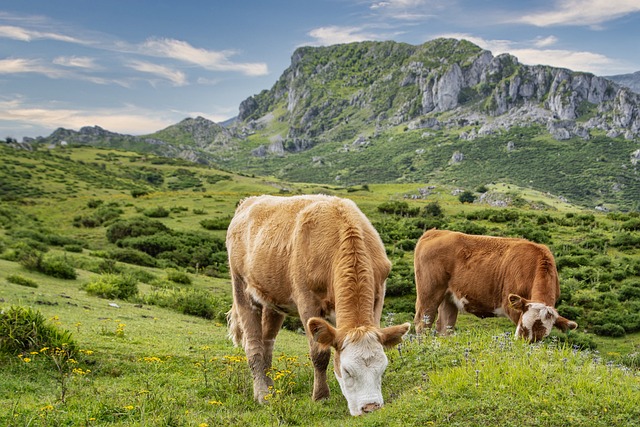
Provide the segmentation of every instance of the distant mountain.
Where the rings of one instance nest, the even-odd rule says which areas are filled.
[[[362,42],[323,47],[302,47],[293,52],[291,64],[271,88],[242,101],[237,118],[225,127],[202,118],[188,119],[151,135],[132,137],[108,133],[98,128],[83,128],[76,136],[58,129],[45,142],[66,141],[112,146],[182,158],[215,165],[237,172],[280,177],[288,180],[349,185],[380,182],[443,182],[470,188],[497,181],[543,190],[587,206],[606,205],[628,209],[640,209],[640,176],[638,172],[640,120],[640,95],[606,78],[543,65],[527,66],[508,53],[496,56],[465,40],[437,39],[418,46],[393,42]]]
[[[605,77],[611,80],[622,86],[626,87],[637,93],[640,93],[640,71],[635,72],[635,73],[619,75],[609,76]]]

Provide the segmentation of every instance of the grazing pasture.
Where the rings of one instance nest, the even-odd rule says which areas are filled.
[[[0,426],[107,425],[138,426],[291,425],[486,425],[631,426],[639,419],[640,314],[640,220],[637,212],[590,212],[530,190],[487,185],[491,197],[510,201],[506,208],[479,203],[461,203],[455,187],[420,184],[394,184],[341,187],[285,183],[272,179],[248,177],[164,159],[144,158],[137,154],[80,147],[57,152],[22,152],[0,147],[3,163],[0,172],[0,308],[6,313],[13,307],[25,307],[41,314],[48,326],[73,339],[74,352],[41,347],[14,354],[0,353]],[[446,338],[409,336],[400,346],[386,351],[389,362],[381,387],[386,406],[373,413],[351,418],[336,379],[329,375],[330,399],[315,403],[308,397],[314,381],[306,343],[296,322],[286,322],[275,345],[271,377],[275,383],[265,406],[253,402],[252,379],[243,351],[232,346],[224,317],[231,305],[231,287],[223,248],[225,225],[242,197],[260,194],[333,194],[352,199],[370,219],[383,240],[391,265],[381,326],[397,325],[413,319],[415,302],[412,261],[416,241],[425,230],[434,227],[476,234],[522,237],[550,246],[559,270],[561,295],[557,311],[581,326],[567,334],[555,333],[533,345],[513,340],[513,325],[505,319],[477,319],[460,315],[454,334]],[[477,198],[483,193],[468,188]]]

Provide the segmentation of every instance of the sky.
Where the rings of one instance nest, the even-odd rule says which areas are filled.
[[[640,72],[640,0],[225,0],[55,0],[20,0],[0,2],[0,139],[47,136],[60,127],[73,130],[96,125],[113,132],[135,135],[149,134],[191,117],[201,116],[218,123],[237,116],[241,101],[272,87],[290,63],[293,52],[300,46],[320,46],[369,40],[380,41],[390,40],[418,45],[438,37],[464,38],[495,54],[511,53],[523,64],[545,64],[604,76]]]

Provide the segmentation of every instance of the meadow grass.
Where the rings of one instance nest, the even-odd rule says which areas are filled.
[[[551,338],[534,346],[513,339],[513,326],[503,320],[478,322],[462,315],[456,334],[447,338],[408,336],[400,346],[387,351],[389,362],[382,388],[386,403],[382,410],[365,416],[351,417],[333,374],[329,374],[332,396],[326,401],[312,403],[310,396],[313,379],[305,336],[283,329],[276,344],[272,376],[276,384],[267,404],[259,405],[252,401],[252,382],[243,352],[228,341],[226,325],[156,307],[92,297],[80,289],[80,283],[93,275],[81,270],[77,281],[64,281],[24,270],[21,265],[0,259],[0,296],[3,307],[17,305],[34,307],[56,326],[71,331],[80,351],[71,370],[59,371],[45,352],[0,358],[3,374],[0,383],[0,424],[8,426],[99,425],[145,426],[174,425],[180,426],[259,425],[376,426],[387,425],[628,426],[634,425],[640,414],[637,398],[640,387],[639,373],[610,361],[598,353],[568,348]],[[5,281],[10,274],[19,274],[39,283],[37,290]],[[194,286],[213,286],[196,278]]]

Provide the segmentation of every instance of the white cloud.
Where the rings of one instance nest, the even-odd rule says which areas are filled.
[[[556,42],[555,37],[551,36],[544,39],[537,39],[527,42],[516,42],[508,40],[489,40],[460,33],[453,33],[440,36],[467,40],[487,50],[491,51],[494,56],[504,53],[515,55],[521,63],[528,65],[549,65],[554,67],[565,68],[575,71],[589,72],[598,75],[608,75],[626,72],[624,65],[604,55],[586,51],[575,51],[560,49],[548,49],[542,48]]]
[[[16,58],[0,59],[0,74],[15,74],[28,73],[41,74],[51,78],[59,78],[64,77],[66,73],[57,69],[43,65],[41,61],[33,59]]]
[[[637,0],[558,0],[555,8],[552,10],[528,14],[518,18],[514,21],[541,27],[557,25],[592,26],[616,19],[631,13],[640,12],[640,2]]]
[[[167,116],[166,112],[150,111],[129,106],[117,109],[99,109],[91,111],[56,108],[46,108],[26,106],[18,99],[0,101],[0,126],[2,121],[12,122],[13,132],[17,128],[28,129],[39,128],[50,129],[50,132],[59,127],[77,130],[85,126],[98,126],[113,132],[136,135],[151,133],[176,123],[176,118],[172,116]]]
[[[188,43],[180,40],[161,38],[155,38],[146,40],[140,47],[140,53],[174,59],[200,66],[208,70],[217,71],[237,71],[250,76],[258,76],[268,74],[268,69],[266,63],[238,63],[230,61],[230,57],[237,53],[234,51],[212,51],[194,47]]]
[[[379,38],[376,35],[364,32],[363,28],[357,27],[351,27],[330,26],[326,27],[322,27],[311,30],[308,34],[315,39],[314,45],[324,45],[322,46],[337,44],[356,42],[368,40],[375,40]]]
[[[553,45],[557,43],[557,37],[553,36],[549,36],[543,38],[539,37],[534,40],[534,45],[537,47],[541,48]]]
[[[63,66],[68,67],[84,69],[98,69],[95,58],[86,57],[70,56],[60,56],[53,59],[54,64]]]
[[[5,38],[28,42],[40,39],[45,39],[68,42],[71,43],[84,43],[79,39],[61,34],[49,32],[45,32],[30,30],[20,27],[3,25],[5,26],[0,26],[0,37]]]
[[[140,72],[152,74],[172,82],[174,86],[183,86],[187,84],[187,77],[183,72],[172,69],[168,67],[143,61],[132,61],[127,65],[133,69]]]

